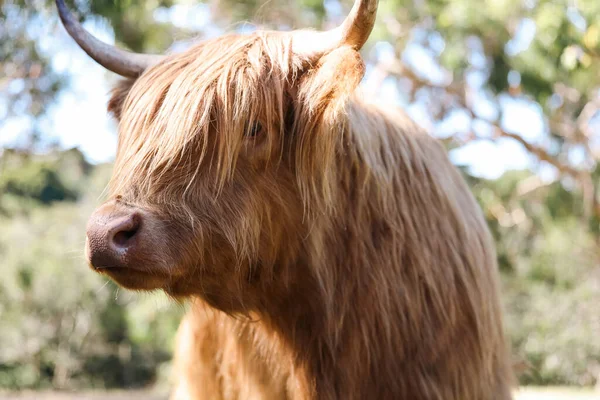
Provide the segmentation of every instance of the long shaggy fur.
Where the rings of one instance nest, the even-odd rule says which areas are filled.
[[[176,358],[178,385],[174,397],[201,399],[343,399],[468,400],[509,399],[511,379],[498,296],[495,252],[480,210],[440,144],[419,129],[403,113],[366,104],[356,90],[365,70],[358,52],[344,46],[316,60],[298,57],[291,50],[291,36],[284,33],[263,32],[245,36],[232,35],[205,42],[182,54],[172,55],[134,81],[124,81],[114,92],[109,108],[120,120],[119,148],[111,187],[112,197],[147,210],[162,224],[154,236],[165,254],[148,254],[148,258],[171,267],[171,276],[164,288],[175,297],[193,297],[193,306],[180,329]],[[248,135],[257,122],[263,127],[258,135]]]

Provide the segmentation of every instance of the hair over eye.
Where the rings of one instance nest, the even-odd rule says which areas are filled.
[[[248,125],[245,133],[247,137],[257,137],[262,135],[263,133],[263,127],[261,123],[259,122],[254,122]]]

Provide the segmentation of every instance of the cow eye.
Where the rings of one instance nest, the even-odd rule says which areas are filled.
[[[258,122],[254,122],[247,128],[246,132],[246,136],[249,137],[257,137],[261,135],[263,131],[263,129],[262,125]]]

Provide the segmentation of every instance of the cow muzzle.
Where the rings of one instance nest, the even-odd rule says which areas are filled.
[[[174,233],[167,228],[174,226],[173,221],[166,222],[164,217],[159,217],[152,210],[128,204],[118,199],[107,202],[92,213],[87,225],[86,256],[89,264],[94,271],[108,276],[121,286],[129,289],[148,290],[171,288],[186,275],[186,270],[182,265],[181,258],[174,258],[172,249],[179,248],[170,237],[181,237],[181,231]],[[178,255],[183,254],[179,250]]]
[[[135,261],[140,258],[140,254],[144,232],[144,217],[141,212],[131,207],[114,202],[109,202],[96,210],[90,218],[87,227],[87,238],[86,251],[89,263],[95,270],[123,268],[136,268]]]

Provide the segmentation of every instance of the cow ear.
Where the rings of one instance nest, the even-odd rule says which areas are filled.
[[[111,92],[111,96],[107,108],[109,113],[110,113],[119,121],[121,120],[122,110],[125,100],[135,81],[134,79],[126,79],[121,81],[116,85]]]
[[[321,57],[319,61],[302,74],[295,88],[296,92],[293,110],[294,122],[292,130],[293,136],[297,141],[295,147],[295,165],[298,177],[305,177],[299,180],[299,188],[305,201],[323,201],[325,205],[333,205],[334,198],[330,183],[334,181],[337,143],[340,139],[340,127],[344,122],[345,106],[359,84],[364,74],[365,67],[359,53],[350,47],[345,46],[337,49]]]
[[[321,57],[318,62],[301,76],[297,89],[297,101],[296,108],[297,116],[304,121],[310,121],[314,124],[322,124],[335,123],[340,112],[344,110],[345,105],[358,86],[365,72],[365,67],[359,52],[348,46],[343,46]]]

